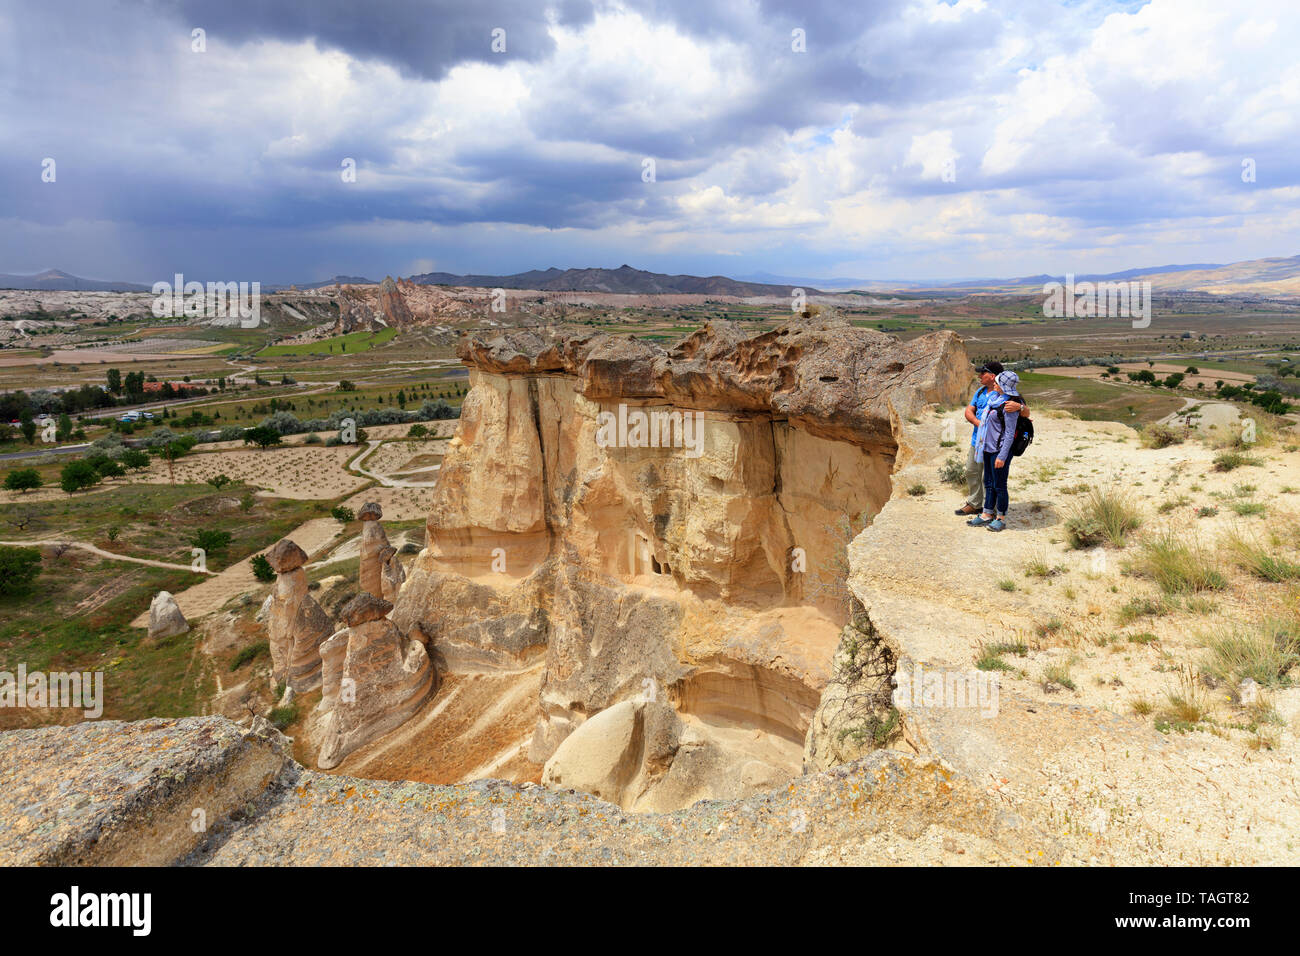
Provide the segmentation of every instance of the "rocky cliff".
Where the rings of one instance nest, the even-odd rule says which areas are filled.
[[[831,674],[833,654],[850,613],[845,546],[891,496],[891,475],[909,452],[908,419],[925,404],[957,402],[969,382],[969,362],[955,334],[935,333],[910,341],[833,321],[811,321],[752,335],[731,326],[707,327],[668,349],[632,338],[570,331],[518,330],[464,340],[458,352],[470,369],[471,385],[427,522],[427,543],[396,600],[392,618],[407,634],[423,634],[444,669],[495,673],[542,667],[540,696],[523,704],[536,712],[528,739],[510,742],[526,757],[514,770],[552,780],[602,779],[605,798],[631,809],[672,809],[706,797],[732,798],[783,782],[800,771],[809,722]],[[590,718],[624,701],[634,705],[563,746]]]

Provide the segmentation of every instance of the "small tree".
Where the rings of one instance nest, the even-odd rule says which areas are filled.
[[[250,564],[256,579],[260,581],[268,582],[275,579],[276,574],[269,561],[263,554],[258,554],[252,558]]]
[[[335,507],[331,510],[331,514],[339,523],[344,524],[355,520],[355,513],[351,508],[340,505]]]
[[[62,469],[60,479],[60,486],[66,493],[71,494],[99,483],[102,478],[93,464],[83,460],[70,462]]]
[[[257,444],[263,450],[273,445],[278,445],[282,443],[281,435],[276,429],[265,425],[261,425],[250,429],[244,433],[244,444]]]
[[[123,452],[121,459],[122,464],[128,468],[137,471],[148,467],[151,459],[147,452],[139,449],[128,449]]]
[[[214,552],[223,550],[230,544],[232,537],[231,532],[215,529],[200,529],[190,540],[191,545],[196,548],[200,548],[207,552]]]
[[[41,567],[41,556],[38,549],[23,547],[0,546],[0,594],[8,596],[28,593]]]
[[[29,445],[34,444],[37,428],[29,409],[24,409],[20,414],[20,429],[25,439]]]
[[[224,474],[218,474],[208,479],[208,483],[218,490],[230,483],[232,479],[228,476]]]
[[[7,490],[18,491],[25,494],[28,490],[39,488],[44,484],[37,470],[31,468],[11,470],[6,476],[4,486]]]

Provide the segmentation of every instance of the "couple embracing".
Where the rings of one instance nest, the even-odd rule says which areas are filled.
[[[1018,392],[1019,378],[1015,372],[1005,370],[999,361],[982,365],[977,371],[981,384],[965,410],[965,419],[974,426],[966,468],[968,498],[956,515],[974,515],[967,523],[973,527],[985,527],[995,532],[1005,529],[1009,502],[1008,475],[1021,416],[1026,404]]]

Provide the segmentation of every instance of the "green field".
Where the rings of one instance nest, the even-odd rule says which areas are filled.
[[[0,597],[0,664],[10,669],[21,661],[31,670],[101,670],[105,672],[105,718],[131,719],[198,713],[213,691],[212,661],[199,652],[195,632],[155,643],[129,624],[161,589],[179,593],[199,580],[197,573],[103,559],[77,548],[62,551],[47,549],[33,590],[25,595]],[[249,489],[237,483],[218,492],[208,485],[142,485],[110,481],[106,488],[4,505],[6,522],[0,533],[5,540],[54,538],[88,542],[100,548],[128,556],[188,565],[191,559],[191,537],[202,528],[230,532],[231,544],[208,554],[208,567],[215,572],[266,548],[310,518],[326,515],[335,502],[246,497]],[[0,712],[0,729],[22,725],[23,712]],[[80,720],[79,712],[59,712],[59,720]],[[22,513],[28,524],[21,530],[11,522]]]
[[[1021,391],[1031,406],[1039,404],[1068,411],[1084,420],[1114,421],[1129,425],[1144,424],[1158,420],[1181,408],[1184,403],[1183,398],[1170,392],[1032,372],[1020,373]]]

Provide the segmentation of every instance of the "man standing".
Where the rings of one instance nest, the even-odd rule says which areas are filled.
[[[1004,371],[1003,365],[995,360],[981,366],[976,373],[981,383],[965,410],[965,419],[973,425],[966,466],[966,482],[968,494],[964,505],[954,512],[958,515],[967,516],[980,513],[984,500],[983,457],[976,445],[976,434],[986,410],[996,377]],[[1009,401],[1003,407],[1006,412],[1019,412],[1023,406],[1018,402]]]

